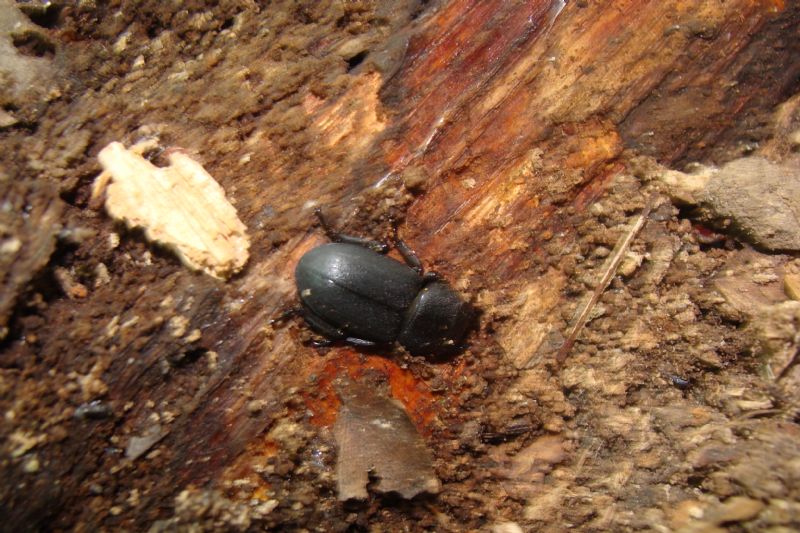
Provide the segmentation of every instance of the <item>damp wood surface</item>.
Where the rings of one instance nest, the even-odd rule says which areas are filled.
[[[779,1],[605,1],[277,2],[261,7],[235,1],[179,6],[159,2],[59,3],[37,6],[0,0],[0,12],[32,21],[16,29],[0,25],[1,45],[14,47],[17,61],[0,62],[1,79],[22,80],[19,70],[32,63],[53,85],[1,90],[0,241],[0,403],[5,421],[0,429],[0,529],[14,530],[116,529],[165,531],[187,526],[208,530],[540,530],[716,530],[725,523],[751,530],[800,526],[797,330],[797,251],[766,252],[711,217],[701,223],[660,175],[688,177],[693,163],[719,166],[750,155],[768,158],[781,168],[797,168],[800,122],[798,4]],[[303,321],[270,322],[297,302],[292,272],[301,255],[327,239],[312,217],[316,206],[343,232],[388,239],[393,221],[427,268],[446,277],[480,311],[463,353],[436,362],[409,355],[396,346],[367,351],[345,346],[315,349]],[[92,183],[102,169],[96,156],[112,141],[132,146],[144,138],[184,151],[216,179],[247,230],[250,258],[227,282],[183,267],[171,251],[120,225],[92,203]],[[372,491],[365,501],[343,504],[336,495],[336,424],[343,407],[341,382],[374,383],[403,408],[431,454],[437,492],[409,500]],[[560,365],[556,356],[582,306],[605,274],[606,259],[647,206],[649,214]],[[169,162],[156,152],[152,163],[164,168]]]

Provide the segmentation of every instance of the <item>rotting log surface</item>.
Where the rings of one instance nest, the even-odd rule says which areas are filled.
[[[250,494],[225,492],[235,501],[248,501],[278,487],[286,499],[294,493],[270,477],[254,475],[250,464],[279,456],[286,443],[269,432],[290,419],[318,432],[293,452],[300,454],[326,440],[339,404],[331,384],[338,374],[382,373],[443,464],[451,458],[447,442],[461,438],[462,413],[491,412],[513,391],[534,391],[540,402],[532,436],[549,432],[560,447],[570,410],[546,358],[536,360],[532,373],[518,372],[538,348],[564,299],[565,275],[548,263],[549,248],[570,246],[587,209],[625,169],[624,149],[653,156],[666,165],[697,159],[724,160],[758,118],[796,91],[800,62],[797,5],[777,1],[681,2],[508,2],[446,1],[372,39],[373,51],[338,93],[315,90],[315,78],[324,78],[326,68],[309,67],[310,80],[293,78],[279,62],[279,44],[256,32],[257,21],[271,12],[238,14],[242,21],[207,31],[236,32],[251,45],[238,50],[222,37],[208,43],[190,30],[173,39],[212,50],[193,67],[205,75],[168,78],[169,70],[134,78],[126,66],[139,52],[123,50],[120,60],[103,56],[124,97],[75,96],[75,124],[98,123],[87,153],[94,155],[111,140],[126,140],[140,124],[159,124],[162,139],[194,150],[231,197],[248,227],[255,248],[245,274],[227,284],[184,271],[163,253],[116,269],[113,284],[97,287],[81,305],[59,298],[39,312],[57,331],[26,342],[25,332],[42,326],[27,315],[17,321],[16,334],[4,347],[3,365],[58,391],[55,405],[67,405],[60,417],[41,407],[48,422],[18,431],[32,440],[38,434],[38,474],[23,473],[23,460],[5,461],[4,527],[13,530],[42,526],[141,527],[173,516],[173,498],[188,486],[230,490],[231,480],[248,478]],[[311,204],[330,207],[350,231],[386,231],[388,215],[406,215],[402,233],[426,262],[475,299],[484,316],[465,356],[436,365],[403,358],[409,370],[378,354],[360,354],[341,346],[320,354],[302,343],[302,327],[268,325],[293,299],[293,268],[300,255],[324,239],[312,226]],[[139,259],[148,251],[134,233],[121,251],[101,251],[112,225],[94,220],[101,234],[83,256],[115,263],[124,253]],[[95,166],[89,156],[70,171],[84,180],[66,191],[73,216],[84,216],[81,195]],[[116,29],[86,37],[65,28],[56,33],[66,50],[117,40]],[[270,95],[274,116],[244,96],[286,79],[295,84],[290,97]],[[69,417],[75,405],[98,398],[112,407],[113,417],[96,421]],[[161,436],[152,453],[126,460],[126,443],[156,426]],[[275,513],[276,520],[307,525],[338,514],[323,502],[314,511]],[[338,54],[345,36],[310,38],[305,45],[317,59]],[[67,11],[61,15],[77,26],[104,15]],[[465,391],[485,379],[493,392],[471,397]],[[515,434],[498,417],[488,423],[500,437]],[[499,505],[491,519],[511,519],[516,506]],[[442,495],[450,510],[477,504]],[[37,132],[45,144],[67,126]],[[199,328],[203,339],[187,342],[185,334]],[[179,103],[194,94],[197,102],[186,110]],[[50,368],[65,381],[46,381]],[[465,520],[477,528],[477,515]]]

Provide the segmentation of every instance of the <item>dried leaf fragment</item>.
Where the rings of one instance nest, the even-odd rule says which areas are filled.
[[[422,492],[438,493],[441,485],[433,470],[431,455],[401,404],[395,400],[382,396],[373,388],[347,380],[340,380],[336,388],[342,403],[334,429],[334,434],[338,447],[336,471],[339,500],[366,499],[369,474],[373,473],[378,479],[374,489],[383,493],[395,492],[406,498],[411,498]]]
[[[169,155],[170,166],[161,168],[155,166],[133,150],[126,149],[121,143],[112,142],[99,153],[98,158],[105,171],[96,180],[96,191],[104,186],[110,175],[110,182],[105,191],[105,208],[110,216],[123,222],[129,227],[142,227],[148,239],[172,250],[187,267],[203,271],[217,278],[227,278],[242,269],[248,258],[249,241],[244,224],[239,220],[236,210],[227,200],[223,189],[202,166],[183,153],[176,151]]]

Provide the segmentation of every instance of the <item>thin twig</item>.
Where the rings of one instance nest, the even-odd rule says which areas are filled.
[[[645,224],[654,203],[655,195],[652,195],[647,201],[640,215],[627,233],[617,243],[610,259],[606,262],[607,266],[601,279],[595,288],[591,297],[579,314],[568,336],[560,348],[556,356],[556,362],[558,367],[562,366],[583,328],[587,322],[591,312],[610,283],[617,271],[622,260],[635,237]]]
[[[795,352],[788,364],[780,371],[778,375],[775,379],[776,382],[784,378],[794,366],[800,362],[800,346],[795,351]]]

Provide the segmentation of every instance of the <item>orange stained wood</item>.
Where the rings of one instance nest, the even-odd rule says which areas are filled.
[[[334,382],[338,376],[346,376],[354,380],[361,380],[367,373],[378,372],[384,376],[388,384],[391,396],[402,404],[418,430],[424,435],[430,435],[444,400],[451,406],[457,395],[447,398],[447,394],[435,395],[424,381],[415,377],[411,370],[403,368],[393,361],[383,356],[360,354],[349,348],[344,348],[331,353],[328,360],[319,373],[312,392],[305,392],[305,404],[312,414],[311,422],[318,426],[331,426],[335,422],[341,403],[334,388]],[[464,362],[453,363],[444,374],[445,381],[452,384],[464,371],[465,367]]]

